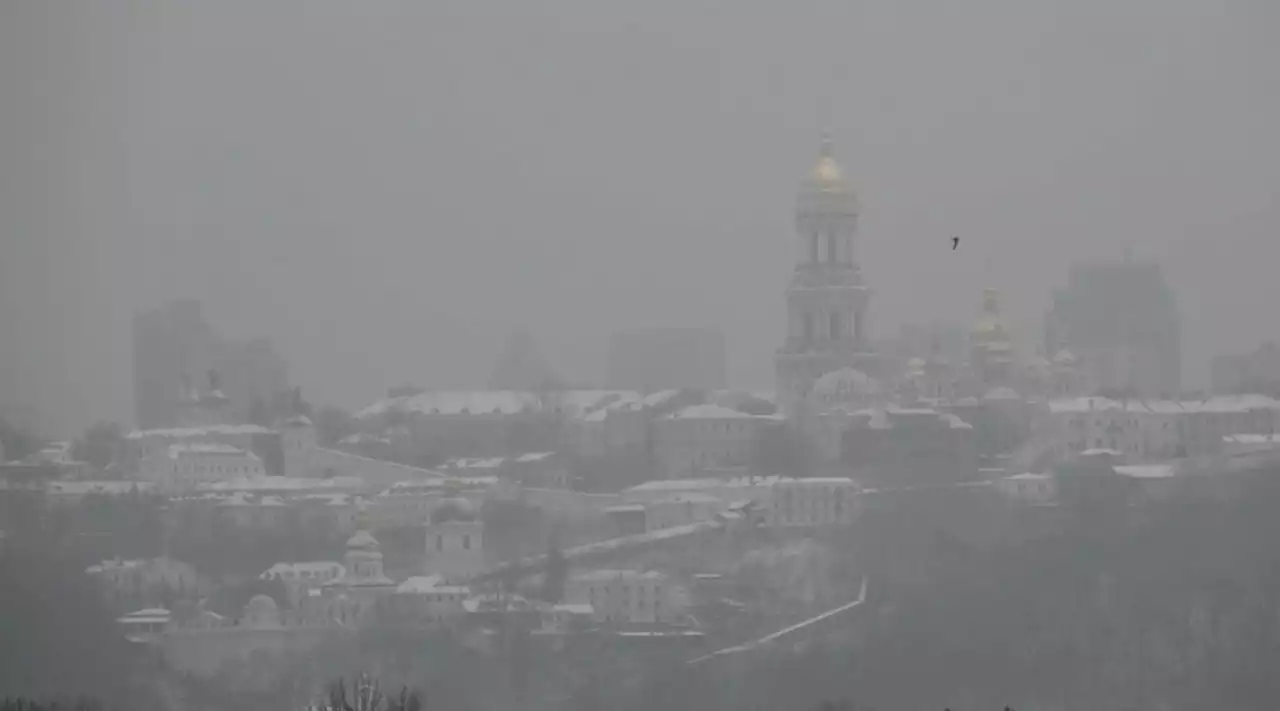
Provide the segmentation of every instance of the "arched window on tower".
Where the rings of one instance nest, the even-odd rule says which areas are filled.
[[[813,313],[806,311],[803,316],[803,339],[805,343],[809,343],[813,341],[814,337],[814,328],[815,326]]]
[[[827,234],[827,262],[834,265],[837,261],[837,236],[835,232],[831,232]]]
[[[809,255],[809,261],[815,264],[819,262],[819,236],[817,232],[810,234]]]

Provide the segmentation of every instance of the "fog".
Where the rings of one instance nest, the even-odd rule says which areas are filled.
[[[1073,262],[1133,255],[1161,262],[1182,306],[1186,383],[1203,383],[1208,357],[1275,336],[1280,178],[1278,9],[1264,0],[1131,0],[1122,3],[979,0],[970,3],[562,2],[119,2],[6,3],[0,14],[0,399],[51,433],[71,435],[94,419],[132,420],[130,314],[177,296],[200,298],[211,322],[230,336],[269,335],[312,400],[359,407],[395,384],[481,386],[508,333],[526,326],[567,379],[599,380],[608,333],[640,325],[715,325],[726,331],[733,384],[772,388],[772,355],[784,330],[782,290],[792,266],[792,209],[796,187],[827,130],[863,204],[858,257],[873,289],[872,331],[885,337],[905,323],[972,320],[985,287],[1000,288],[1011,322],[1035,345],[1049,294]]]

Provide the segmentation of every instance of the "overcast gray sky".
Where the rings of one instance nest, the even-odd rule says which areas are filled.
[[[859,255],[873,288],[872,326],[880,336],[907,322],[972,319],[986,286],[1002,289],[1011,317],[1034,339],[1050,292],[1075,260],[1120,257],[1125,247],[1162,262],[1183,306],[1187,378],[1202,381],[1208,356],[1277,336],[1280,199],[1280,22],[1269,0],[1029,0],[798,2],[599,1],[403,2],[180,0],[45,3],[33,0],[0,9],[0,235],[0,399],[35,410],[48,427],[65,431],[101,417],[132,421],[129,315],[173,296],[194,296],[227,336],[271,335],[311,399],[361,406],[395,383],[481,385],[509,331],[527,325],[566,376],[598,377],[609,331],[632,325],[721,325],[727,334],[735,383],[772,386],[772,351],[783,336],[782,290],[790,271],[792,195],[826,128],[864,204]]]

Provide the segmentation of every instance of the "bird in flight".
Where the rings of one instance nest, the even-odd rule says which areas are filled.
[[[952,237],[953,246],[952,248],[954,252],[958,247],[958,246],[960,239],[957,235],[956,237]]]

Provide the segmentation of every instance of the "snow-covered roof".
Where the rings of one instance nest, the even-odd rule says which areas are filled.
[[[685,492],[664,497],[651,502],[657,504],[707,503],[718,503],[723,500],[717,497],[697,492]]]
[[[216,504],[221,507],[258,507],[275,508],[286,507],[287,505],[283,500],[275,496],[264,496],[258,497],[245,492],[235,492],[235,493]]]
[[[1102,456],[1106,455],[1120,457],[1124,453],[1114,449],[1106,448],[1091,448],[1081,452],[1080,456]]]
[[[470,476],[466,477],[451,477],[421,481],[408,481],[395,483],[378,496],[389,496],[423,494],[433,494],[447,489],[474,490],[480,490],[487,489],[500,483],[500,478],[495,476]]]
[[[640,504],[621,504],[606,507],[604,510],[606,514],[611,513],[645,513],[645,507]]]
[[[522,463],[528,463],[542,461],[555,455],[554,452],[531,452],[520,455],[515,458],[515,461]]]
[[[364,481],[357,477],[310,478],[298,477],[263,476],[200,484],[197,488],[203,491],[232,492],[241,491],[296,491],[346,489],[358,489],[364,486]]]
[[[657,571],[643,571],[620,569],[598,569],[575,574],[570,578],[577,582],[644,581],[663,581],[666,577]]]
[[[146,430],[135,430],[126,435],[127,439],[134,440],[153,437],[174,438],[174,439],[216,436],[250,435],[261,434],[274,434],[274,431],[267,428],[255,425],[212,425],[204,427],[184,428],[166,428]]]
[[[1042,473],[1024,473],[1022,474],[1005,477],[1005,479],[1018,481],[1019,480],[1044,480],[1053,478],[1054,475]]]
[[[706,419],[763,420],[778,420],[782,417],[778,415],[754,415],[715,404],[703,404],[690,406],[665,416],[661,419],[673,420]]]
[[[560,603],[552,606],[553,612],[561,612],[573,615],[594,615],[594,607],[588,603]]]
[[[1009,387],[1005,386],[998,386],[990,389],[984,394],[983,399],[988,400],[1020,400],[1021,396],[1016,391]]]
[[[1280,434],[1252,434],[1243,433],[1239,434],[1226,435],[1222,438],[1225,443],[1246,444],[1280,444]]]
[[[475,391],[429,391],[409,396],[384,399],[357,412],[356,417],[360,419],[380,416],[389,411],[400,410],[409,413],[449,415],[515,414],[550,407],[558,408],[568,415],[579,415],[603,407],[627,401],[639,401],[643,398],[638,392],[626,390],[572,390],[550,393],[544,398],[533,392],[505,390],[479,390]]]
[[[1106,411],[1118,411],[1153,414],[1196,414],[1205,413],[1216,414],[1239,413],[1257,410],[1280,410],[1280,401],[1265,395],[1247,394],[1214,396],[1203,400],[1152,400],[1140,399],[1118,400],[1101,397],[1087,397],[1049,400],[1050,411],[1056,414],[1070,414]]]
[[[1172,464],[1143,464],[1139,465],[1120,465],[1114,467],[1116,473],[1125,476],[1142,479],[1170,478],[1177,475],[1177,467]]]
[[[507,461],[507,457],[487,457],[483,458],[461,458],[449,461],[444,465],[448,468],[455,469],[494,469],[501,468]]]
[[[98,574],[112,570],[125,570],[140,567],[148,562],[144,559],[135,559],[131,560],[105,560],[99,563],[86,568],[85,573],[91,575]]]
[[[735,477],[723,479],[716,478],[652,480],[626,489],[622,494],[633,493],[670,492],[691,492],[731,488],[771,487],[780,484],[853,484],[853,479],[842,477],[792,477],[773,475],[761,477]]]
[[[117,622],[124,625],[141,624],[167,624],[171,619],[171,614],[169,610],[162,608],[148,608],[129,613],[117,619]]]
[[[169,445],[168,450],[169,459],[177,459],[182,457],[205,456],[242,456],[254,460],[258,460],[257,455],[239,448],[230,445],[219,443],[182,443]]]
[[[441,575],[430,575],[426,576],[416,576],[408,578],[396,588],[396,594],[419,594],[434,593],[457,594],[470,594],[470,588],[466,586],[446,585],[444,579]]]

